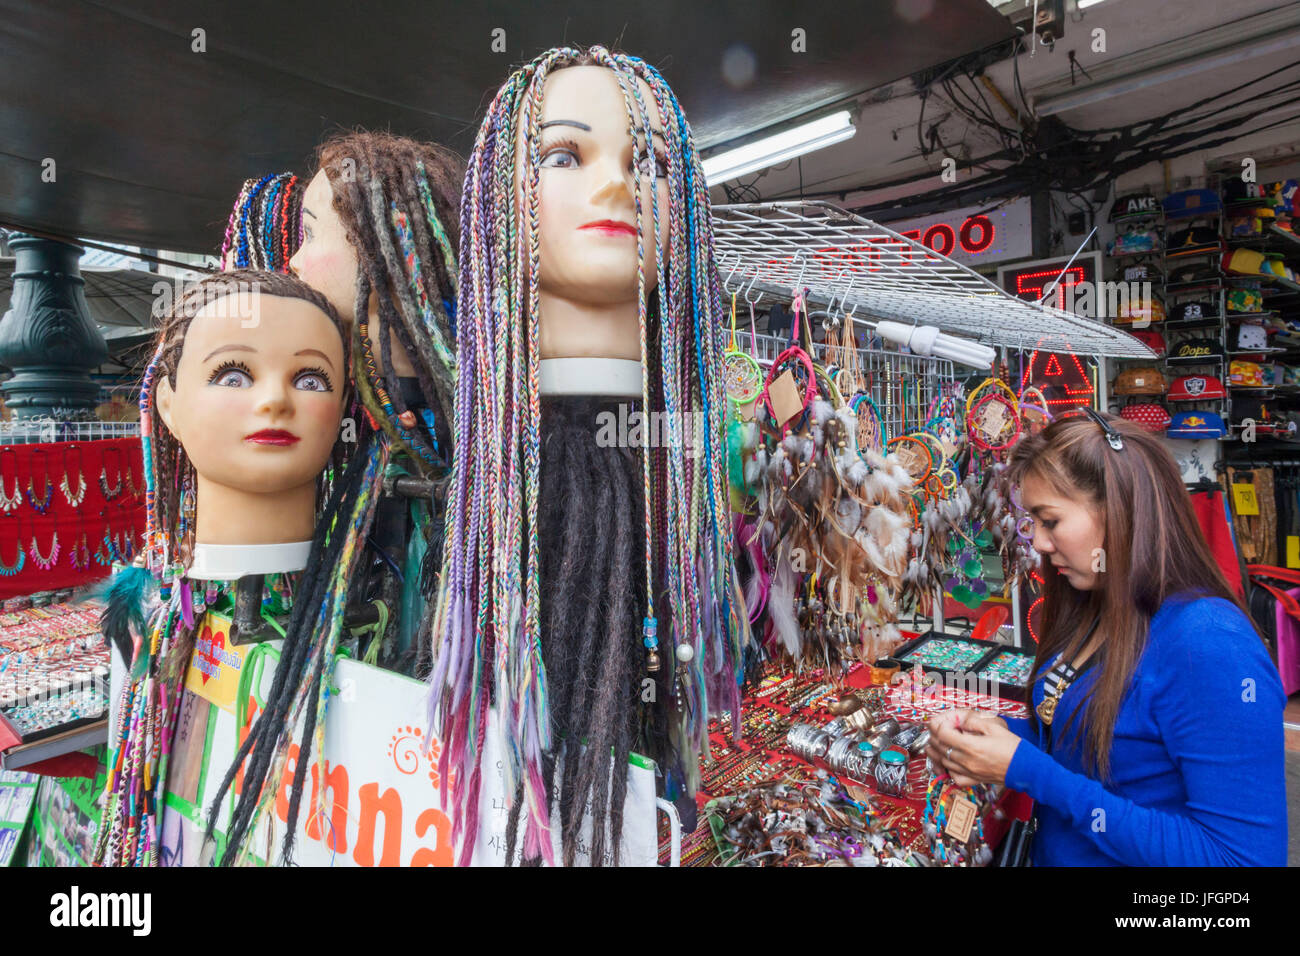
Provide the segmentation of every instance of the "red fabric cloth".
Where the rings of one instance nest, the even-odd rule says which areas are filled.
[[[12,497],[16,487],[23,495],[22,503],[10,511],[0,511],[0,563],[14,565],[20,545],[26,554],[21,572],[10,576],[0,576],[0,599],[86,584],[108,575],[112,567],[90,560],[88,568],[75,568],[72,563],[73,550],[84,534],[90,556],[99,548],[106,530],[119,538],[130,533],[137,548],[144,529],[144,474],[140,438],[95,441],[0,445],[0,491]],[[86,484],[84,499],[74,508],[58,486],[68,470],[69,484],[75,492],[79,469]],[[51,569],[41,569],[30,554],[33,538],[40,553],[48,556],[57,530],[59,546],[57,561]],[[27,496],[29,479],[35,496],[42,499],[47,474],[52,491],[48,510],[42,515],[33,508]],[[110,499],[106,499],[98,482],[103,468],[111,491],[120,482],[120,490]],[[130,494],[133,483],[137,496]]]
[[[1222,491],[1194,492],[1190,495],[1194,511],[1213,556],[1234,593],[1239,597],[1244,597],[1242,572],[1233,534],[1227,515],[1225,497]]]

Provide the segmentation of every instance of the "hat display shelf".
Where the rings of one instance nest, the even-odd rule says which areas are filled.
[[[1230,393],[1246,400],[1278,400],[1282,415],[1295,420],[1300,409],[1300,378],[1291,367],[1300,365],[1300,284],[1283,276],[1262,275],[1257,278],[1228,272],[1225,276],[1225,300],[1244,296],[1255,310],[1225,312],[1229,359],[1266,365],[1274,363],[1268,388],[1236,386],[1229,383]],[[1294,219],[1277,196],[1262,195],[1256,198],[1236,198],[1229,181],[1241,173],[1234,163],[1224,162],[1222,188],[1224,210],[1223,235],[1227,255],[1246,249],[1271,259],[1282,258],[1293,272],[1300,269],[1300,237],[1294,233]],[[1277,333],[1269,336],[1266,349],[1250,349],[1239,330],[1248,323],[1273,328]],[[1240,425],[1233,426],[1234,437],[1240,437]]]
[[[1159,240],[1153,249],[1140,251],[1122,251],[1120,243],[1113,241],[1106,246],[1106,262],[1111,281],[1116,283],[1151,282],[1151,298],[1165,304],[1165,317],[1154,317],[1146,324],[1129,320],[1123,316],[1107,315],[1108,320],[1127,331],[1151,330],[1165,335],[1167,348],[1171,347],[1165,328],[1168,311],[1165,294],[1165,245],[1167,238],[1163,211],[1158,202],[1154,209],[1111,219],[1117,237],[1126,232],[1153,232]],[[1108,408],[1118,415],[1126,405],[1146,404],[1164,402],[1163,396],[1123,394],[1116,390],[1119,379],[1126,369],[1153,364],[1150,359],[1126,358],[1111,358],[1104,372],[1112,382],[1108,392]],[[1144,277],[1130,278],[1132,272],[1140,272],[1145,266],[1156,274],[1149,279]],[[1117,196],[1114,202],[1119,203],[1125,196]]]
[[[1167,351],[1164,366],[1170,381],[1186,376],[1212,376],[1225,386],[1228,382],[1229,342],[1226,295],[1227,282],[1220,268],[1223,248],[1220,242],[1164,250],[1165,297],[1168,320],[1164,323]],[[1212,229],[1217,236],[1223,236],[1224,215],[1221,207],[1208,211],[1166,216],[1166,235],[1195,227]],[[1225,391],[1222,397],[1167,398],[1170,413],[1196,409],[1215,412],[1227,423],[1229,392]],[[1218,354],[1208,356],[1178,357],[1179,346],[1193,339],[1207,339],[1216,346]],[[1200,315],[1184,316],[1180,306],[1198,302],[1204,306]]]

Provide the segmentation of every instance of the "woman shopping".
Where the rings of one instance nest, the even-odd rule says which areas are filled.
[[[1158,439],[1119,419],[1087,410],[1086,415],[1063,419],[1017,446],[1008,470],[1034,526],[1033,545],[1045,562],[1045,595],[1029,717],[1006,721],[978,711],[948,711],[931,721],[931,755],[961,784],[996,782],[1026,793],[1036,801],[1036,833],[1031,852],[1034,865],[1285,865],[1287,840],[1282,713],[1285,701],[1276,669],[1243,606],[1235,599],[1208,551],[1175,463]]]

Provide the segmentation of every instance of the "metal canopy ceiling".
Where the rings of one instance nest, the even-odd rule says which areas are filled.
[[[714,206],[715,248],[721,275],[727,287],[759,290],[787,298],[797,289],[809,289],[808,299],[839,304],[858,318],[873,318],[937,326],[943,331],[963,334],[990,345],[1131,358],[1155,358],[1155,354],[1141,342],[1119,329],[1060,310],[1015,298],[975,272],[887,228],[824,202],[788,202]]]
[[[702,148],[723,143],[1008,38],[1010,25],[983,0],[865,0],[792,4],[781,0],[666,1],[653,5],[559,2],[356,2],[320,0],[304,5],[248,0],[46,0],[0,0],[0,222],[74,236],[180,251],[215,252],[237,190],[245,178],[285,169],[304,170],[318,141],[331,131],[350,127],[384,128],[469,151],[483,107],[513,66],[554,45],[602,43],[634,53],[661,69],[677,91]],[[730,50],[730,61],[748,81],[728,86],[720,66]],[[791,30],[805,29],[807,53],[792,52]],[[56,160],[57,181],[41,182],[42,161]],[[206,52],[193,52],[193,30],[205,30]],[[492,52],[493,30],[504,30],[506,52]]]

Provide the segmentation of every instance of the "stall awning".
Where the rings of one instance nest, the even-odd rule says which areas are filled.
[[[307,166],[315,146],[331,131],[353,127],[380,128],[437,141],[467,153],[483,107],[513,66],[554,45],[604,43],[634,53],[661,69],[677,91],[703,149],[801,115],[1008,38],[1010,25],[983,0],[789,4],[786,0],[707,3],[667,0],[654,5],[427,1],[375,4],[322,0],[306,5],[247,0],[100,0],[0,1],[0,225],[34,228],[61,236],[111,240],[156,249],[215,253],[236,192],[246,177]],[[728,55],[743,68],[728,71],[742,86],[728,86],[721,66]]]

